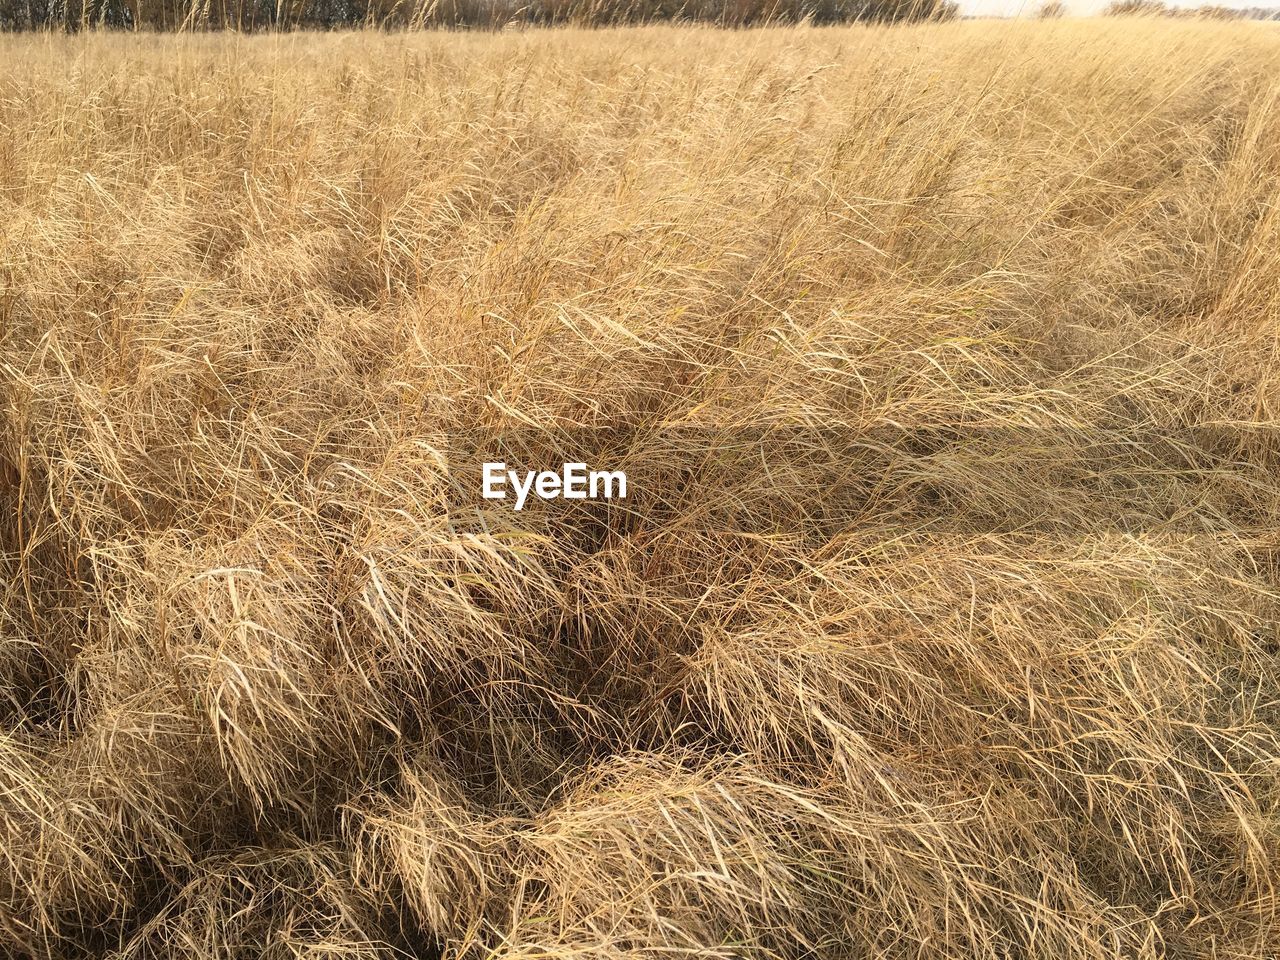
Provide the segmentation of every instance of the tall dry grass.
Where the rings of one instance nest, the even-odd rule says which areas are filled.
[[[954,0],[411,0],[118,0],[0,0],[0,31],[25,30],[81,31],[97,29],[152,30],[188,32],[227,29],[243,32],[266,30],[379,28],[387,30],[429,28],[492,30],[532,25],[616,26],[670,22],[696,22],[728,27],[866,22],[943,21],[954,19],[960,10]]]
[[[1057,22],[731,33],[691,28],[467,35],[0,37],[0,953],[33,959],[515,957],[1269,958],[1280,950],[1280,778],[1276,418],[1280,403],[1280,33],[1249,24]],[[576,458],[632,474],[628,501],[512,509],[476,498],[467,472],[496,453],[532,469]]]

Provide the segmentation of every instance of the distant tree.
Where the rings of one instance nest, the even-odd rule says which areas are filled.
[[[1232,20],[1245,19],[1245,11],[1233,9],[1217,5],[1200,6],[1195,11],[1196,16],[1203,19],[1222,20]]]
[[[1103,11],[1104,16],[1143,16],[1148,17],[1169,15],[1170,8],[1160,0],[1113,0]]]
[[[1061,0],[1046,0],[1036,11],[1035,16],[1039,19],[1055,19],[1062,18],[1066,13],[1066,4]]]

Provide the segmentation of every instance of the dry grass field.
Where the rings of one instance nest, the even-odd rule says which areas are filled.
[[[1026,960],[1277,957],[1280,938],[1280,28],[1246,23],[1070,21],[725,31],[695,27],[398,34],[0,36],[0,956],[38,960],[876,958]],[[477,497],[473,469],[495,458],[536,469],[576,460],[630,474],[627,500],[511,506]]]

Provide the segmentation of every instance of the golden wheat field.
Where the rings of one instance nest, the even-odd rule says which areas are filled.
[[[0,956],[26,960],[435,960],[462,960],[1275,958],[1280,951],[1280,29],[1274,25],[1064,20],[725,31],[701,27],[398,33],[0,35]],[[513,505],[479,496],[475,470],[495,459],[535,470],[573,461],[629,472],[626,498]]]

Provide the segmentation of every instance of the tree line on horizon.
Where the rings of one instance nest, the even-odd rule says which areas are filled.
[[[1280,20],[1280,8],[1255,7],[1245,8],[1234,8],[1218,5],[1206,5],[1198,7],[1173,7],[1159,0],[1113,0],[1103,11],[1106,16],[1156,16],[1182,18],[1196,18],[1222,20]]]
[[[412,5],[399,0],[0,0],[0,30],[15,31],[51,29],[73,31],[92,29],[205,30],[229,29],[248,32],[274,29],[367,27],[432,27],[498,29],[509,24],[528,25],[574,24],[592,26],[668,21],[687,21],[739,26],[779,23],[899,22],[954,19],[959,13],[955,0],[420,0]]]

